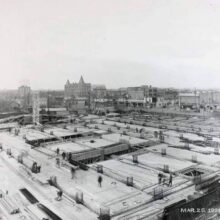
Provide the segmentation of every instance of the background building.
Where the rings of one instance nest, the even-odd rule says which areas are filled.
[[[19,87],[18,90],[18,98],[20,101],[20,105],[22,109],[28,109],[30,107],[31,103],[31,88],[29,86],[23,85]]]
[[[50,90],[46,91],[46,90],[44,91],[39,91],[40,102],[40,106],[43,107],[47,106],[49,108],[57,108],[64,107],[64,91],[62,90]]]
[[[217,108],[220,104],[220,91],[202,91],[200,94],[200,104],[204,106],[205,107],[209,106],[209,107],[213,108]]]
[[[107,90],[105,86],[106,85],[92,85],[92,97],[96,99],[102,99],[106,98],[107,94]]]
[[[85,83],[83,78],[82,75],[79,81],[79,83],[70,83],[68,79],[67,81],[64,88],[64,94],[65,98],[69,98],[74,97],[76,98],[81,97],[88,97],[90,95],[91,91],[91,84],[89,83]]]
[[[150,99],[153,105],[155,106],[158,98],[158,88],[150,86],[145,85],[141,87],[145,88],[144,89],[144,94],[146,99]]]
[[[160,107],[164,107],[162,108],[171,107],[178,106],[178,102],[179,96],[178,98],[179,93],[177,89],[167,88],[158,88],[157,95],[158,93],[157,106]]]
[[[145,97],[145,91],[143,87],[128,87],[127,89],[128,99],[137,100],[143,100]]]
[[[200,103],[200,97],[198,93],[196,92],[192,92],[194,93],[179,93],[179,107],[182,108],[197,108],[198,110]]]
[[[65,105],[69,111],[76,113],[85,113],[89,111],[90,110],[91,98],[91,84],[89,83],[85,83],[83,78],[82,75],[78,83],[70,83],[68,79],[67,82],[65,85],[64,89],[64,93]]]

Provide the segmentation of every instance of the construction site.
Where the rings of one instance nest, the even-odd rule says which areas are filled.
[[[182,1],[146,0],[80,0],[46,0],[2,0],[0,6],[0,141],[0,220],[220,220],[220,66],[218,57],[220,53],[220,0],[186,0]]]
[[[38,96],[34,100],[32,123],[24,125],[19,124],[21,116],[10,117],[1,121],[0,128],[0,167],[1,171],[0,192],[0,218],[6,220],[59,220],[92,219],[111,220],[164,219],[182,220],[189,219],[219,219],[220,213],[220,154],[219,150],[220,142],[220,120],[211,117],[156,113],[145,114],[136,112],[125,114],[116,114],[112,117],[92,115],[81,116],[65,115],[67,119],[55,124],[40,123]]]

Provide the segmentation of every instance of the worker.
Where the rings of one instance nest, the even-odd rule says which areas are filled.
[[[68,153],[68,162],[71,162],[72,158],[72,154],[70,153]]]
[[[98,178],[98,183],[101,188],[102,186],[102,178],[101,174]]]
[[[171,186],[172,188],[172,182],[173,176],[172,178],[172,173],[170,173],[169,182],[168,186]]]
[[[158,183],[161,184],[162,176],[162,174],[160,172],[158,175]]]
[[[37,166],[37,171],[39,174],[41,170],[41,166]]]
[[[37,163],[35,162],[33,162],[32,169],[31,169],[33,173],[36,173],[37,171]]]
[[[58,201],[62,200],[62,196],[63,194],[62,190],[59,190],[57,193],[57,199]]]
[[[56,164],[59,169],[60,167],[60,158],[56,158]]]
[[[71,168],[71,179],[73,179],[75,174],[75,170],[72,166]]]
[[[60,149],[58,147],[56,150],[57,155],[59,155]]]
[[[63,151],[62,156],[62,157],[64,161],[66,157],[66,153],[64,152]]]
[[[166,182],[166,177],[167,176],[163,175],[162,176],[163,182],[162,180],[163,184],[164,186]]]

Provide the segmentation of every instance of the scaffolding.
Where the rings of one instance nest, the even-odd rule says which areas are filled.
[[[39,124],[40,120],[39,109],[40,108],[39,105],[40,107],[39,102],[39,93],[34,93],[33,96],[33,123],[35,124]]]

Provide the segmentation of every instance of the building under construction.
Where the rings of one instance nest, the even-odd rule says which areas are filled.
[[[38,114],[34,115],[36,122],[32,124],[20,126],[18,122],[0,124],[1,129],[0,136],[0,162],[2,173],[2,178],[0,182],[1,195],[0,202],[0,216],[4,219],[34,219],[114,219],[184,219],[218,219],[220,207],[220,155],[219,151],[220,141],[220,132],[219,127],[220,123],[217,119],[183,115],[175,116],[167,114],[139,114],[122,115],[108,118],[103,116],[90,115],[82,117],[74,116],[71,121],[54,124],[40,124],[37,120]]]

